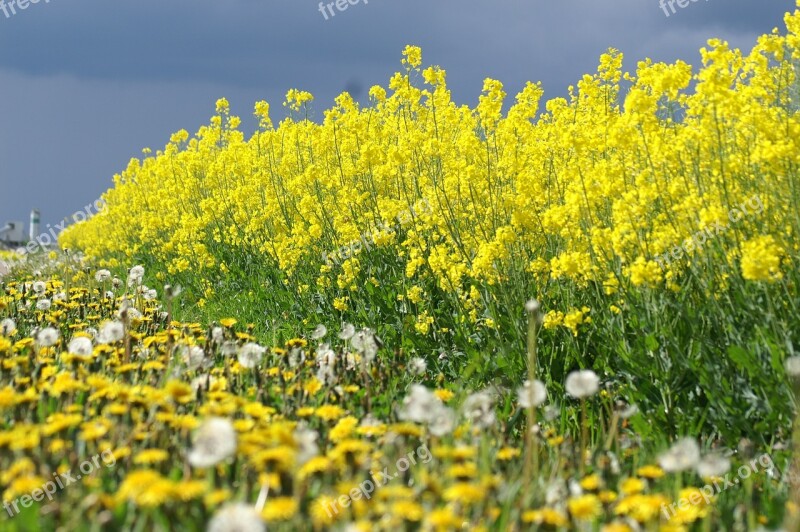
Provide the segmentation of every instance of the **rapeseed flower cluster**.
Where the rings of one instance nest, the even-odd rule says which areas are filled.
[[[403,52],[402,69],[387,84],[370,89],[370,103],[362,106],[345,92],[317,123],[309,119],[312,94],[291,89],[284,104],[292,116],[274,124],[268,102],[255,104],[260,130],[246,139],[226,99],[218,101],[215,116],[193,136],[186,131],[175,133],[165,148],[130,163],[103,198],[108,207],[99,215],[64,232],[61,245],[83,251],[111,268],[143,257],[170,275],[181,275],[209,300],[219,277],[253,274],[236,262],[249,262],[281,272],[283,284],[301,295],[316,287],[330,312],[356,312],[367,286],[376,282],[413,302],[413,327],[421,337],[436,333],[431,302],[415,300],[412,290],[435,290],[462,312],[461,321],[494,327],[493,300],[520,277],[534,277],[542,300],[563,285],[582,293],[609,286],[677,291],[694,262],[715,251],[720,282],[738,274],[750,282],[775,283],[791,267],[798,227],[795,215],[800,126],[798,115],[798,14],[786,14],[787,34],[764,34],[747,55],[713,38],[701,52],[702,66],[694,75],[689,64],[640,62],[634,73],[622,72],[622,53],[612,49],[601,57],[598,69],[570,88],[570,96],[542,103],[542,86],[530,83],[510,102],[500,80],[487,79],[474,109],[452,101],[443,68],[423,65],[421,49],[409,45]],[[716,246],[695,247],[679,260],[661,264],[656,260],[682,243],[755,195],[764,209],[714,237]],[[577,335],[584,321],[580,301],[555,309],[570,318],[548,321]],[[386,259],[399,273],[387,280]],[[622,307],[614,294],[604,306]],[[476,290],[487,291],[492,297],[474,298]],[[336,249],[348,249],[347,256],[331,255]]]

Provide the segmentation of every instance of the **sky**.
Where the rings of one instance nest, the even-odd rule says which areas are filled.
[[[408,44],[422,46],[424,64],[443,66],[455,101],[475,106],[485,77],[502,80],[511,98],[529,81],[541,81],[548,99],[565,95],[567,87],[596,69],[599,56],[611,46],[624,52],[628,71],[646,56],[658,61],[699,63],[699,49],[712,37],[724,38],[733,46],[749,51],[759,35],[783,26],[783,14],[795,8],[795,0],[671,0],[673,9],[657,0],[353,0],[321,4],[311,0],[42,0],[0,0],[0,221],[27,221],[32,208],[42,210],[42,229],[92,205],[112,183],[112,178],[145,148],[162,149],[173,132],[183,129],[193,132],[211,119],[217,98],[226,97],[248,136],[256,126],[251,114],[255,101],[268,100],[275,123],[286,115],[281,103],[291,87],[314,93],[314,110],[319,117],[345,89],[364,102],[370,85],[384,85],[400,67],[401,51]]]

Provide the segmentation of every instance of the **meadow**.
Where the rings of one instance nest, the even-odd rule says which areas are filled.
[[[213,118],[193,135],[179,130],[162,150],[147,150],[115,178],[99,214],[62,232],[60,253],[0,256],[13,267],[0,286],[0,530],[603,530],[800,530],[800,466],[792,451],[800,442],[795,422],[800,386],[798,270],[800,214],[800,10],[785,15],[785,28],[760,37],[748,53],[713,38],[700,52],[700,64],[642,62],[625,73],[622,52],[610,49],[565,97],[545,101],[541,86],[530,82],[511,101],[501,82],[487,78],[475,108],[452,102],[444,69],[423,63],[422,50],[410,45],[402,52],[400,70],[362,106],[345,93],[318,117],[310,93],[291,90],[277,125],[268,102],[254,105],[260,129],[247,138],[225,99],[218,100]]]

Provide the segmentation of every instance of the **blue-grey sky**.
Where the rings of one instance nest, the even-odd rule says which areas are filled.
[[[758,35],[783,26],[782,14],[794,8],[795,0],[687,0],[683,9],[673,0],[674,12],[656,0],[354,0],[341,12],[334,3],[323,15],[318,0],[39,0],[20,10],[29,0],[0,0],[0,221],[27,220],[31,208],[41,208],[43,225],[58,221],[97,199],[132,157],[138,157],[143,147],[162,148],[172,132],[183,129],[193,132],[213,115],[215,99],[226,96],[249,134],[254,101],[269,100],[275,122],[284,116],[283,99],[288,88],[312,91],[318,116],[343,89],[360,90],[361,97],[372,84],[385,84],[399,65],[401,51],[407,43],[422,46],[425,63],[445,67],[455,100],[475,105],[485,77],[500,79],[512,96],[529,80],[543,82],[547,99],[565,94],[565,88],[596,67],[598,56],[611,46],[624,51],[629,70],[643,57],[667,61],[683,59],[696,66],[699,48],[711,37],[725,38],[734,46],[749,50]]]

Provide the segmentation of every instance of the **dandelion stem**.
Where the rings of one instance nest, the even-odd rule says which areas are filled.
[[[579,461],[579,467],[580,475],[583,476],[585,469],[585,455],[587,447],[588,435],[588,419],[586,403],[586,399],[581,399],[581,441]]]
[[[532,482],[538,477],[539,469],[539,462],[538,435],[533,434],[536,426],[536,406],[532,404],[528,410],[528,414],[525,437],[524,491],[527,499]],[[528,379],[532,387],[536,377],[538,331],[539,319],[538,302],[529,308],[528,319],[527,351],[528,359]]]

